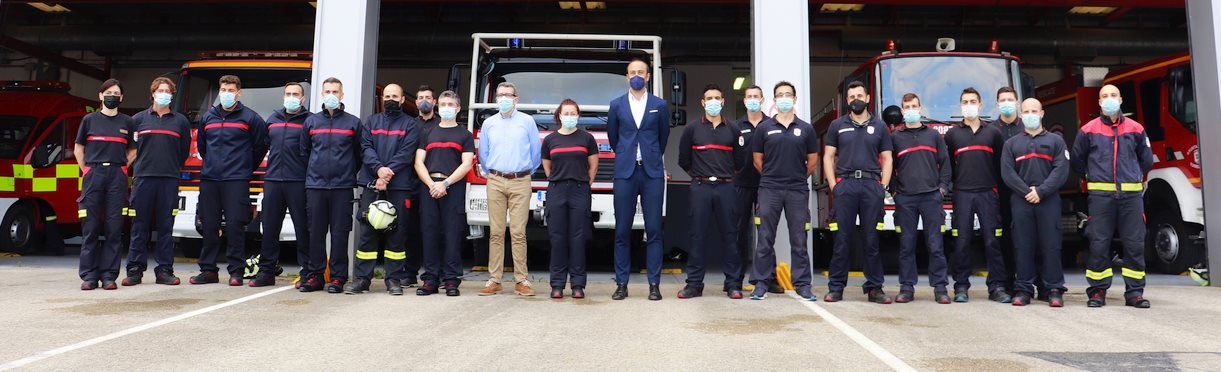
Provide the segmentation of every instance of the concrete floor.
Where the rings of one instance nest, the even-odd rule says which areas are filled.
[[[946,371],[1095,370],[1221,370],[1221,289],[1198,287],[1185,277],[1151,275],[1147,293],[1154,306],[1147,311],[1124,307],[1119,293],[1112,293],[1108,308],[1086,309],[1081,272],[1070,273],[1068,308],[1053,309],[1040,302],[1025,309],[988,302],[979,290],[970,304],[933,304],[930,289],[921,287],[914,304],[879,305],[865,302],[859,291],[848,290],[845,303],[801,302],[788,295],[772,295],[763,301],[725,299],[718,290],[719,274],[710,274],[706,298],[676,300],[684,275],[663,275],[664,301],[647,302],[643,276],[634,277],[629,300],[611,302],[612,282],[609,273],[593,273],[586,300],[501,295],[487,298],[474,295],[487,274],[469,273],[461,297],[386,296],[378,280],[372,293],[357,296],[294,292],[285,276],[276,288],[144,284],[112,291],[79,292],[75,257],[0,257],[0,341],[0,370],[13,367],[25,370],[235,370],[355,370],[391,368],[405,370],[486,370],[490,367],[509,370],[881,370],[909,368]],[[197,270],[194,264],[182,263],[175,268],[184,281]],[[532,273],[537,289],[546,290],[546,272]],[[816,290],[825,291],[825,277],[815,277]],[[864,279],[853,276],[849,284],[858,286]]]

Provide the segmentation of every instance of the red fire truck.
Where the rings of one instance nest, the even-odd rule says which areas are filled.
[[[70,89],[67,83],[52,81],[35,81],[27,82],[9,81],[0,86],[0,250],[21,253],[43,247],[62,247],[63,237],[79,235],[81,222],[77,216],[77,200],[80,194],[80,172],[72,151],[81,118],[96,109],[96,102],[67,94]]]
[[[1078,127],[1098,116],[1098,90],[1103,83],[1118,86],[1123,99],[1121,110],[1129,117],[1143,124],[1151,144],[1155,162],[1146,179],[1145,206],[1147,221],[1146,260],[1150,270],[1178,275],[1199,262],[1203,256],[1204,223],[1196,110],[1190,61],[1190,55],[1182,53],[1108,72],[1099,85],[1075,79],[1040,87],[1038,97],[1044,102],[1048,126],[1053,129],[1058,122],[1066,128],[1074,124]],[[1087,211],[1082,184],[1071,184],[1065,192],[1071,196],[1072,204],[1066,219],[1083,220]],[[1067,142],[1075,138],[1076,130],[1064,130]]]

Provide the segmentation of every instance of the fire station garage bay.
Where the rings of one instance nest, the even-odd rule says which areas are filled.
[[[1205,0],[852,1],[837,3],[798,0],[512,1],[450,0],[5,0],[0,3],[0,335],[0,370],[366,370],[900,370],[961,371],[1080,370],[1221,370],[1221,295],[1208,270],[1221,262],[1221,226],[1205,219],[1221,212],[1221,159],[1221,99],[1221,4]]]

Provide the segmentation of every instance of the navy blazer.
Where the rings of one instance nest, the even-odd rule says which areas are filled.
[[[661,178],[665,176],[664,163],[662,159],[667,143],[670,130],[669,124],[671,115],[666,101],[651,94],[647,98],[645,111],[640,128],[637,127],[631,111],[628,95],[624,94],[610,102],[608,114],[607,132],[610,145],[616,155],[614,163],[614,178],[619,179],[631,178],[636,166],[636,151],[639,147],[646,176],[650,178]]]

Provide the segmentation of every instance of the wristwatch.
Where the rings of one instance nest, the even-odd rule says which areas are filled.
[[[447,180],[443,180],[443,185],[445,189],[448,189],[450,185],[449,181]]]

